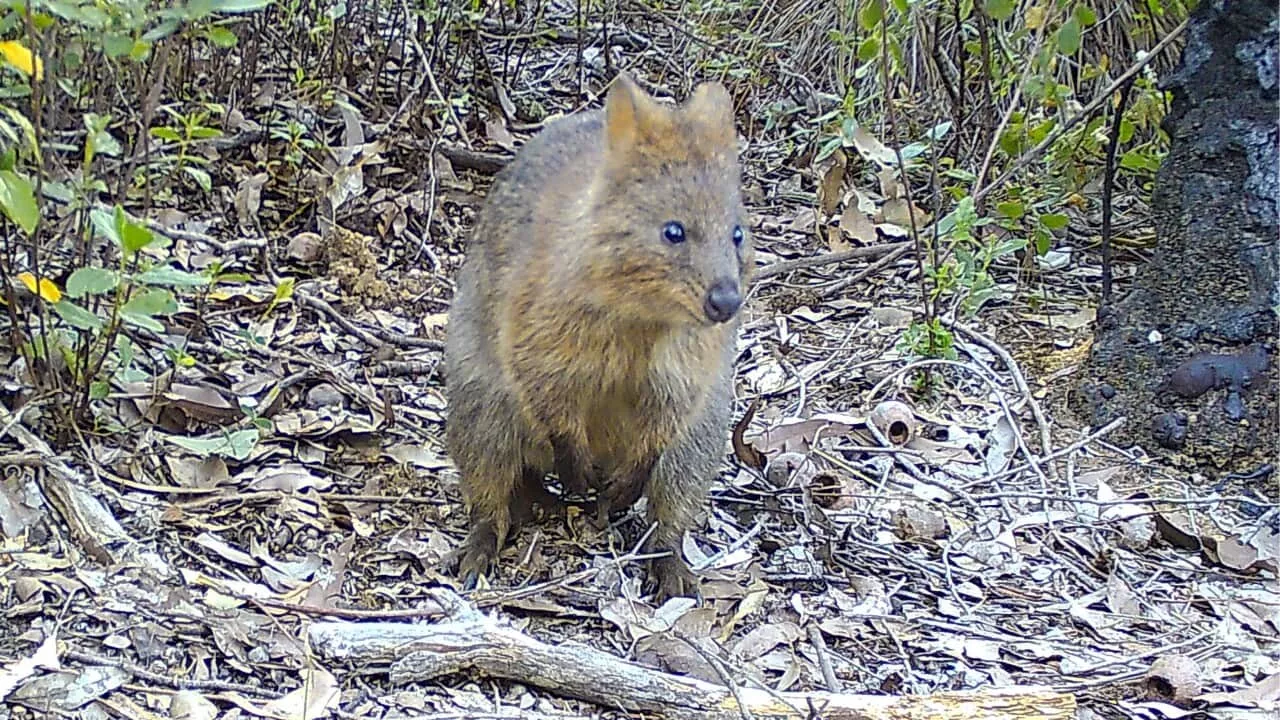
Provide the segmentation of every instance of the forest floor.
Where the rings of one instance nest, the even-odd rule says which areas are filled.
[[[526,527],[507,548],[488,587],[464,594],[440,562],[466,535],[457,479],[441,440],[448,404],[438,365],[452,285],[478,205],[494,171],[541,122],[503,120],[498,104],[565,112],[579,108],[573,43],[554,43],[525,58],[517,83],[475,81],[474,94],[501,99],[453,113],[430,134],[416,115],[435,82],[403,83],[404,105],[373,111],[367,101],[331,105],[281,80],[262,79],[206,153],[217,180],[213,194],[177,185],[149,213],[181,266],[196,272],[217,261],[249,279],[217,286],[166,328],[195,362],[169,362],[159,335],[140,351],[138,376],[94,405],[94,427],[55,449],[27,430],[48,419],[39,400],[6,410],[0,441],[6,467],[2,493],[0,686],[9,691],[0,718],[87,717],[640,717],[539,686],[539,669],[512,667],[507,680],[464,669],[423,680],[387,672],[390,663],[328,656],[311,645],[308,632],[320,621],[432,622],[442,588],[549,645],[579,643],[659,669],[747,687],[895,694],[1038,685],[1073,694],[1086,717],[1184,717],[1144,680],[1182,678],[1191,662],[1213,717],[1258,717],[1278,695],[1277,492],[1243,478],[1214,480],[1108,441],[1108,428],[1092,433],[1065,406],[1093,332],[1100,276],[1098,195],[1086,194],[1049,256],[996,264],[997,294],[971,319],[952,322],[956,360],[929,365],[902,348],[903,331],[921,312],[919,264],[907,236],[885,223],[869,242],[826,232],[840,213],[821,208],[887,199],[852,148],[833,188],[823,186],[833,162],[761,123],[764,99],[742,97],[744,187],[762,267],[740,332],[734,417],[739,425],[699,526],[686,541],[685,558],[703,569],[702,602],[676,600],[657,608],[643,590],[647,570],[632,548],[643,532],[640,511],[601,534],[579,513]],[[1155,241],[1149,210],[1137,188],[1117,199],[1115,271],[1119,293]],[[260,161],[282,152],[261,114],[284,105],[311,116],[315,162],[267,171]],[[888,400],[906,404],[913,437],[897,446],[877,430]],[[632,71],[659,89],[683,81],[663,54],[649,51]],[[592,65],[586,86],[599,94],[604,71]],[[925,391],[915,384],[926,367],[933,382]],[[260,433],[245,414],[271,421]],[[835,253],[870,248],[841,263]]]

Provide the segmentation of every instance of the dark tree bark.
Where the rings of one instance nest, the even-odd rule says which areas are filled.
[[[1152,205],[1158,244],[1151,261],[1138,271],[1131,291],[1114,305],[1101,308],[1095,343],[1070,403],[1074,410],[1096,427],[1121,414],[1129,419],[1117,440],[1210,472],[1248,473],[1275,462],[1280,443],[1277,398],[1277,310],[1280,306],[1277,264],[1277,210],[1280,205],[1277,103],[1277,10],[1275,0],[1203,0],[1188,26],[1188,39],[1179,66],[1163,83],[1174,94],[1165,127],[1171,138],[1171,149],[1157,176]]]

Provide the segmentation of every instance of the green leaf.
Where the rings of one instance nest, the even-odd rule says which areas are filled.
[[[1081,27],[1079,22],[1075,17],[1071,17],[1062,25],[1057,34],[1057,40],[1059,51],[1065,55],[1073,55],[1079,51],[1081,44]]]
[[[900,153],[904,161],[912,159],[921,155],[928,149],[928,144],[918,142],[911,143],[901,148]]]
[[[185,9],[185,13],[187,21],[193,21],[201,19],[213,12],[215,8],[214,4],[214,0],[189,0]]]
[[[1135,129],[1134,123],[1126,119],[1122,119],[1120,123],[1118,142],[1122,143],[1126,143],[1130,141],[1134,135]]]
[[[41,189],[42,195],[53,200],[65,203],[70,203],[77,197],[76,192],[67,183],[55,181],[46,180]],[[102,192],[106,190],[105,186],[102,186]]]
[[[102,318],[92,313],[64,298],[53,305],[55,312],[67,323],[80,330],[101,330],[105,324]]]
[[[990,254],[992,259],[1001,258],[1014,253],[1026,247],[1027,243],[1025,238],[1018,237],[1008,239],[991,249]]]
[[[234,47],[238,41],[238,36],[225,28],[216,26],[208,29],[207,33],[207,37],[210,42],[217,47],[225,49]]]
[[[1015,132],[1006,132],[1001,134],[999,141],[1000,148],[1007,156],[1012,157],[1020,154],[1021,150],[1024,145],[1020,137]]]
[[[282,280],[275,288],[273,302],[280,302],[290,299],[293,295],[295,283],[295,278],[289,277]]]
[[[121,309],[121,313],[126,313],[143,316],[168,315],[176,313],[179,308],[173,295],[170,291],[158,288],[148,288],[140,291],[130,298]]]
[[[997,211],[1005,216],[1016,220],[1021,218],[1025,212],[1025,208],[1023,203],[1018,201],[1008,201],[997,204]]]
[[[206,192],[210,192],[212,188],[212,183],[210,175],[202,169],[190,166],[184,166],[182,170],[195,179],[200,188]]]
[[[1057,125],[1056,120],[1049,118],[1037,124],[1028,130],[1028,138],[1033,142],[1037,144],[1044,140]]]
[[[110,33],[105,35],[101,40],[104,53],[110,58],[116,58],[127,55],[132,51],[134,44],[133,38],[126,34],[114,33]]]
[[[150,53],[152,43],[144,39],[135,42],[129,52],[129,56],[132,60],[139,61],[145,60]],[[178,29],[174,25],[174,30]]]
[[[99,267],[81,267],[72,273],[66,283],[66,293],[73,298],[78,298],[88,295],[105,293],[116,288],[119,283],[119,277],[114,271]]]
[[[1045,228],[1052,231],[1067,228],[1070,219],[1064,214],[1052,213],[1039,216],[1039,223]]]
[[[893,0],[894,7],[898,10],[898,12],[903,14],[907,13],[909,9],[908,0]]]
[[[879,40],[875,37],[869,37],[859,44],[857,51],[857,58],[864,63],[868,62],[876,57],[880,48]]]
[[[930,129],[926,135],[928,139],[935,142],[941,140],[950,130],[952,126],[952,121],[944,121]]]
[[[262,9],[272,4],[272,0],[214,0],[213,6],[216,11],[226,13],[244,13]]]
[[[1,170],[0,175],[0,206],[11,221],[18,225],[28,235],[33,233],[40,218],[39,209],[35,198],[33,186],[27,178],[11,170]]]
[[[250,428],[236,431],[228,434],[215,434],[203,437],[190,437],[170,435],[165,438],[170,442],[203,457],[214,455],[220,455],[237,460],[246,460],[259,441],[259,430]]]
[[[130,312],[126,312],[122,310],[119,316],[125,323],[150,330],[157,333],[163,333],[165,329],[163,324],[153,318],[148,316]]]
[[[41,154],[40,145],[37,141],[34,127],[28,118],[23,113],[7,104],[0,105],[0,109],[22,130],[22,136],[25,141],[27,149],[37,161],[41,159]]]
[[[99,234],[109,239],[119,247],[122,246],[120,234],[117,230],[113,213],[104,209],[96,208],[90,212],[91,222]]]
[[[99,153],[110,156],[118,156],[121,151],[121,147],[117,140],[106,130],[111,118],[107,116],[101,116],[94,113],[86,113],[84,117],[84,123],[87,133],[85,147],[86,162],[91,163],[94,156]]]
[[[988,0],[985,6],[987,12],[992,18],[1003,21],[1012,16],[1015,8],[1015,4],[1014,0]]]
[[[1073,10],[1073,18],[1083,27],[1090,27],[1097,23],[1097,16],[1095,12],[1084,3],[1078,3]]]
[[[1052,247],[1053,236],[1048,231],[1043,228],[1037,228],[1034,233],[1037,254],[1041,256],[1045,255]]]
[[[174,142],[180,142],[182,138],[180,134],[173,128],[166,126],[154,127],[150,129],[150,134],[154,137],[158,139]]]
[[[128,218],[121,206],[117,205],[115,209],[114,224],[125,253],[131,255],[153,243],[156,238],[153,232],[147,227]]]
[[[884,9],[883,0],[868,0],[862,7],[859,13],[859,22],[863,29],[868,30],[873,30],[879,25],[884,16]]]
[[[1121,167],[1129,170],[1153,172],[1158,170],[1160,164],[1158,160],[1145,153],[1139,149],[1135,149],[1125,153],[1121,156],[1120,163]]]
[[[184,287],[197,287],[209,284],[210,280],[206,275],[184,271],[168,266],[163,266],[150,269],[136,276],[138,282],[149,285],[160,285]]]
[[[815,157],[815,162],[820,162],[833,154],[835,150],[839,148],[843,142],[842,137],[836,136],[826,141],[820,148]]]
[[[98,380],[90,383],[89,394],[90,399],[95,400],[107,399],[110,390],[110,386],[107,382]]]

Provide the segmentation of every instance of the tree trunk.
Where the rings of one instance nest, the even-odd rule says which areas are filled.
[[[1096,427],[1122,414],[1128,420],[1118,439],[1216,475],[1220,472],[1249,473],[1276,459],[1278,440],[1276,349],[1280,288],[1277,284],[1278,139],[1277,106],[1277,12],[1275,0],[1204,0],[1192,17],[1180,65],[1163,83],[1174,94],[1166,125],[1172,145],[1158,175],[1152,204],[1158,245],[1150,262],[1139,269],[1131,291],[1116,304],[1102,308],[1094,344],[1070,403],[1074,410]]]

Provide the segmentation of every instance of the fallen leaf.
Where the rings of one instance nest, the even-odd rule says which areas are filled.
[[[486,135],[489,140],[506,150],[514,152],[516,147],[514,138],[507,128],[503,118],[499,117],[492,117],[485,123]]]
[[[51,632],[37,648],[31,656],[18,660],[5,666],[0,672],[0,700],[6,699],[17,685],[33,675],[38,669],[55,670],[60,668],[57,652],[56,632]]]
[[[758,659],[780,645],[793,643],[803,636],[801,629],[793,622],[785,621],[777,623],[767,623],[756,626],[734,645],[733,650],[734,654],[743,661],[748,663]]]
[[[1280,703],[1280,673],[1273,673],[1253,685],[1230,692],[1217,692],[1200,694],[1192,699],[1213,704],[1227,704],[1243,707],[1252,707],[1262,709],[1274,709],[1277,703]]]
[[[847,162],[847,158],[841,150],[837,149],[831,156],[824,161],[824,167],[820,173],[821,181],[818,188],[818,203],[822,218],[830,217],[834,213],[840,202]]]
[[[181,690],[174,694],[170,701],[169,713],[172,720],[214,720],[218,714],[217,706],[196,692],[189,690]]]
[[[131,678],[130,674],[122,668],[111,666],[95,666],[91,665],[71,671],[57,671],[37,677],[27,682],[9,695],[9,702],[23,705],[42,714],[53,712],[60,713],[70,713],[116,690]]]
[[[339,707],[340,691],[336,678],[326,670],[317,668],[302,670],[303,685],[280,698],[269,702],[262,706],[260,711],[244,708],[255,714],[275,720],[315,720],[329,715]]]
[[[922,229],[931,222],[932,216],[917,205],[911,204],[904,198],[886,200],[881,209],[882,214],[885,222],[907,229],[914,228],[918,230]]]
[[[841,215],[840,222],[840,229],[845,236],[866,245],[874,244],[878,238],[874,224],[870,218],[860,210],[854,202],[846,202],[845,208]]]
[[[240,183],[234,196],[234,204],[239,222],[243,225],[255,226],[261,206],[261,197],[263,188],[270,178],[270,173],[262,172],[246,178]]]
[[[896,155],[893,150],[886,146],[863,125],[860,124],[854,128],[851,138],[855,148],[864,159],[881,166],[888,166],[896,163]]]

